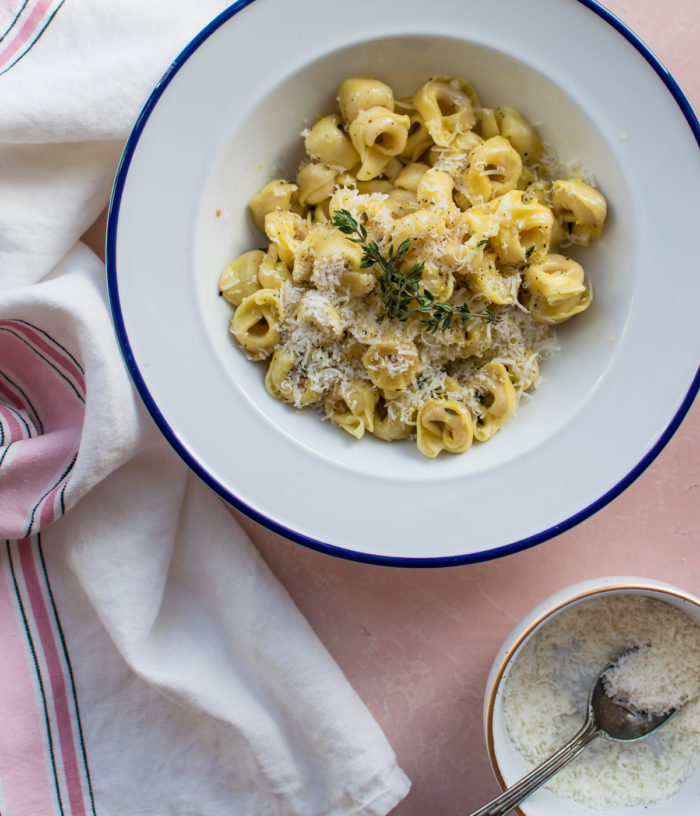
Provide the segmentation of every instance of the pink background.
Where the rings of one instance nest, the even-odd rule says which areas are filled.
[[[414,786],[406,799],[392,812],[392,816],[464,816],[500,792],[487,757],[482,725],[483,694],[490,666],[508,632],[525,613],[557,589],[594,576],[633,575],[667,581],[700,596],[700,404],[694,405],[677,433],[648,470],[616,500],[576,528],[530,550],[487,563],[440,569],[402,569],[359,564],[318,553],[279,537],[235,512],[270,566],[284,584],[384,730]],[[700,108],[700,0],[608,0],[607,7],[633,29],[673,74],[696,111]],[[104,215],[85,236],[87,242],[101,253],[104,233]],[[663,123],[650,120],[649,128],[663,128]]]
[[[476,809],[499,791],[487,757],[482,726],[482,705],[487,674],[500,645],[515,623],[530,609],[555,590],[592,576],[633,575],[664,580],[700,595],[700,405],[695,405],[670,443],[651,466],[627,491],[597,514],[569,532],[525,552],[487,563],[434,570],[379,567],[335,559],[284,540],[238,515],[254,541],[384,729],[414,787],[406,799],[392,812],[392,816],[458,816]],[[629,25],[650,47],[673,74],[697,112],[700,105],[700,0],[608,0],[607,7]],[[651,129],[664,124],[650,121]]]

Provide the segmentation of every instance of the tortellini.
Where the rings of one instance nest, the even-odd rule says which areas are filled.
[[[378,77],[349,77],[336,89],[337,110],[323,112],[303,134],[305,155],[291,179],[269,180],[250,201],[250,219],[268,241],[235,257],[218,276],[219,295],[234,309],[229,331],[248,359],[265,364],[264,388],[273,399],[316,413],[353,439],[373,437],[381,443],[412,440],[420,454],[432,460],[489,441],[516,414],[521,396],[539,385],[541,364],[554,348],[552,327],[588,309],[592,291],[580,261],[565,254],[569,246],[584,247],[602,235],[607,215],[607,200],[596,187],[558,164],[522,112],[512,107],[486,108],[468,78],[436,73],[420,87],[402,95]]]
[[[494,110],[490,109],[481,109],[478,128],[482,137],[487,140],[496,136],[502,136],[509,142],[525,161],[533,161],[539,156],[542,150],[542,144],[536,131],[527,121],[520,112],[513,108],[505,107]]]
[[[413,431],[412,425],[408,422],[403,420],[398,412],[394,408],[395,404],[380,395],[375,406],[372,433],[379,438],[386,441],[396,441],[410,438]]]
[[[339,174],[338,170],[322,162],[309,162],[300,167],[296,175],[297,187],[297,200],[301,206],[314,205],[319,204],[328,199],[334,191],[336,180]]]
[[[376,106],[359,112],[349,125],[349,133],[352,144],[358,152],[361,164],[355,175],[360,182],[374,179],[382,173],[394,157],[398,156],[406,147],[410,120],[408,116],[397,114],[385,107]]]
[[[461,81],[457,77],[439,76],[429,81],[418,90],[413,98],[413,104],[425,123],[426,129],[436,145],[443,147],[450,145],[456,137],[469,131],[476,123],[471,87],[467,80]]]
[[[310,158],[335,168],[349,170],[359,162],[359,156],[343,128],[338,115],[330,115],[322,118],[311,128],[305,138],[305,149]]]
[[[280,308],[279,295],[275,290],[267,289],[259,289],[253,294],[243,299],[237,308],[231,323],[231,332],[238,342],[256,359],[264,358],[277,346],[281,338],[279,329],[280,325]]]
[[[470,200],[475,203],[489,201],[497,196],[515,189],[522,174],[522,160],[518,152],[509,141],[501,136],[494,136],[476,147],[471,152],[469,168],[465,175],[465,187]]]
[[[259,281],[258,272],[266,254],[260,250],[252,250],[240,256],[226,267],[219,279],[219,290],[224,298],[234,306],[239,306],[243,299],[251,295],[261,287]]]
[[[303,373],[303,367],[299,365],[299,356],[287,348],[281,347],[274,352],[270,360],[264,383],[269,394],[279,400],[287,401],[299,408],[319,401],[323,395],[311,385]]]
[[[259,229],[264,230],[266,215],[278,210],[290,210],[292,205],[292,198],[297,189],[296,185],[282,179],[269,181],[251,200],[249,205],[253,220]]]
[[[348,127],[361,112],[376,107],[380,107],[390,111],[394,110],[394,96],[392,88],[379,80],[372,78],[349,78],[341,83],[337,92],[337,98],[340,116]]]
[[[391,338],[381,338],[372,343],[362,355],[361,359],[371,383],[386,395],[393,395],[409,387],[418,369],[420,362],[418,351],[414,344],[409,340],[402,340]]]
[[[463,453],[472,443],[474,432],[472,416],[464,404],[453,400],[429,399],[419,408],[417,420],[417,442],[419,450],[430,458],[434,458],[443,450],[453,453]]]
[[[472,388],[475,398],[479,404],[475,411],[476,419],[474,427],[474,437],[480,441],[488,441],[515,412],[517,405],[517,397],[516,390],[505,366],[499,362],[490,362],[483,366],[471,379],[469,384]]]
[[[338,388],[336,392],[324,402],[324,411],[330,420],[356,438],[361,438],[367,429],[371,433],[374,429],[374,413],[379,396],[375,389],[365,383],[358,381],[352,381]]]
[[[534,319],[540,322],[550,324],[560,323],[585,310],[590,304],[591,298],[590,291],[585,285],[583,268],[576,262],[559,254],[552,254],[540,263],[531,265],[524,273],[523,301]]]
[[[572,240],[583,245],[588,245],[592,239],[600,237],[607,214],[607,203],[603,195],[595,188],[581,180],[556,180],[552,186],[552,198],[554,211],[562,223],[566,224]]]
[[[289,269],[293,268],[296,256],[308,231],[307,224],[298,214],[282,209],[270,211],[264,218],[264,230],[269,240],[275,245],[279,257]]]

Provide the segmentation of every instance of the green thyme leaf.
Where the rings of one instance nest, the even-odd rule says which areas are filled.
[[[348,210],[343,209],[333,213],[332,224],[344,234],[351,235],[358,231],[359,224]]]
[[[358,222],[347,209],[333,211],[332,224],[351,240],[364,248],[360,267],[366,269],[376,265],[381,270],[377,276],[384,303],[384,316],[406,322],[412,313],[426,315],[421,319],[426,331],[433,333],[450,328],[454,316],[458,316],[463,326],[474,316],[490,322],[495,318],[488,309],[478,315],[473,315],[467,304],[456,305],[436,300],[432,292],[424,287],[420,290],[420,281],[425,265],[424,261],[418,261],[407,274],[396,267],[410,252],[410,237],[396,247],[392,243],[384,257],[375,240],[369,240],[366,228]],[[485,238],[478,246],[487,243]]]

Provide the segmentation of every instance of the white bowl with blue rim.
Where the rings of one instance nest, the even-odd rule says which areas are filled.
[[[607,11],[592,0],[466,1],[361,0],[339,14],[337,4],[303,0],[253,0],[235,3],[200,32],[170,66],[148,100],[127,143],[114,186],[109,218],[107,256],[109,292],[117,335],[134,384],[161,431],[187,464],[223,499],[272,530],[320,551],[369,562],[409,566],[451,565],[489,559],[530,547],[577,524],[616,497],[647,467],[677,429],[698,390],[700,276],[696,272],[695,197],[700,185],[700,125],[675,81],[638,38]],[[409,443],[386,443],[367,436],[358,442],[310,412],[299,412],[269,397],[263,386],[264,370],[244,358],[229,336],[230,307],[217,296],[217,279],[225,264],[262,241],[246,211],[250,197],[273,176],[292,177],[304,150],[300,133],[318,114],[334,109],[337,85],[348,76],[375,75],[405,95],[437,72],[468,76],[488,104],[517,106],[564,159],[577,159],[592,170],[611,207],[605,234],[586,253],[586,269],[594,291],[593,307],[557,332],[561,351],[543,365],[544,383],[499,434],[463,455],[427,460]]]

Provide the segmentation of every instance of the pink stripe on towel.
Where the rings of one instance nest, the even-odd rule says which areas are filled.
[[[55,508],[53,502],[49,505],[50,509],[39,518],[40,508],[44,506],[46,499],[68,482],[79,441],[81,428],[63,428],[28,440],[15,442],[0,469],[0,533],[3,538],[19,539],[39,529],[54,521],[60,514],[60,508]]]
[[[16,33],[10,37],[8,44],[0,51],[0,70],[8,66],[12,59],[21,51],[22,47],[37,37],[43,28],[42,24],[52,11],[54,6],[58,7],[61,3],[54,0],[39,0],[31,11],[21,15],[21,25],[13,27]]]
[[[0,325],[0,420],[3,432],[0,444],[0,537],[11,539],[23,538],[45,527],[61,515],[64,510],[63,500],[79,445],[85,408],[85,378],[80,364],[68,350],[46,332],[22,320],[1,320]]]
[[[50,816],[56,812],[56,800],[48,749],[45,740],[45,716],[42,703],[37,687],[37,676],[23,621],[17,606],[17,598],[4,546],[0,557],[0,640],[3,646],[0,667],[0,773],[7,814],[38,814]],[[21,722],[21,730],[15,726]]]
[[[71,816],[86,816],[82,783],[72,724],[72,708],[69,703],[67,687],[67,681],[45,599],[41,588],[34,558],[34,549],[29,541],[19,542],[20,558],[24,580],[30,602],[36,630],[39,635],[39,641],[48,672],[46,682],[52,703],[58,738],[54,744],[54,751],[60,751],[62,768],[67,790]]]
[[[17,409],[13,409],[10,405],[0,402],[0,425],[3,430],[3,445],[9,444],[10,441],[29,437],[31,427],[19,413]]]
[[[61,346],[49,335],[38,328],[24,321],[15,320],[11,321],[0,321],[0,329],[8,327],[16,336],[20,337],[57,366],[58,369],[74,382],[81,395],[84,397],[85,391],[85,379],[83,370],[77,361],[66,349]]]

